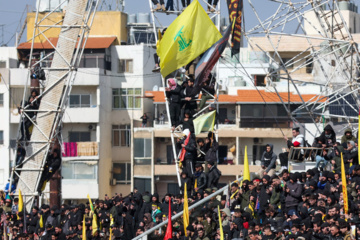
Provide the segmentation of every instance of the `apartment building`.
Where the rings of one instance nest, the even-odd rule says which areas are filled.
[[[132,171],[131,164],[132,128],[140,126],[141,117],[145,112],[152,120],[152,100],[143,97],[145,91],[153,90],[154,86],[160,86],[161,80],[159,73],[151,73],[154,66],[153,57],[155,50],[151,47],[138,41],[136,45],[128,45],[127,16],[124,12],[98,12],[95,17],[94,23],[82,57],[63,118],[62,135],[62,196],[63,200],[72,199],[85,200],[88,194],[94,199],[102,197],[106,194],[122,193],[125,195],[131,192]],[[25,85],[29,84],[27,68],[31,46],[30,42],[20,43],[17,48],[0,47],[0,71],[2,78],[0,85],[0,112],[2,116],[0,130],[0,152],[2,159],[0,166],[0,185],[4,185],[9,177],[11,165],[15,158],[16,150],[16,141],[20,119],[17,109],[22,99]],[[34,47],[34,56],[42,56],[53,51],[51,45],[56,45],[58,37],[58,29],[46,32],[46,38],[37,38]],[[35,13],[29,13],[27,31],[29,40],[32,36]],[[55,12],[52,21],[60,20],[63,16],[63,12]],[[42,62],[42,68],[51,66],[51,60]],[[150,24],[144,23],[145,28]]]

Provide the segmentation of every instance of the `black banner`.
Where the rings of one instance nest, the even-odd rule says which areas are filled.
[[[233,20],[236,19],[235,21],[235,25],[232,33],[231,42],[231,56],[235,55],[235,54],[239,53],[240,49],[241,35],[242,17],[243,5],[243,0],[227,0],[227,3],[229,11],[229,15],[230,23],[233,23]]]

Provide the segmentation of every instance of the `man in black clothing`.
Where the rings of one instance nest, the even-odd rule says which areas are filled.
[[[181,87],[176,83],[176,79],[171,78],[169,79],[168,80],[168,87],[165,88],[166,93],[166,97],[169,99],[170,105],[169,107],[171,122],[173,129],[178,126],[181,109],[181,94],[180,96],[181,91]]]
[[[196,172],[194,174],[195,179],[194,180],[194,185],[197,187],[194,187],[194,191],[197,192],[203,192],[207,186],[207,177],[205,173],[203,172],[203,168],[202,164],[196,164],[195,167]]]
[[[195,139],[194,138],[190,132],[188,128],[183,131],[184,137],[182,140],[178,140],[178,144],[180,144],[182,149],[182,155],[183,159],[181,159],[183,164],[183,171],[186,172],[189,178],[193,178],[194,167],[194,163],[196,159],[197,150],[196,145]]]
[[[196,100],[199,92],[198,92],[197,88],[194,87],[194,80],[193,76],[190,76],[190,79],[188,79],[187,84],[183,92],[183,96],[185,100],[185,110],[190,110],[192,116],[193,114],[194,116],[195,111],[197,108],[197,104]]]
[[[209,169],[208,178],[207,187],[210,188],[217,188],[218,186],[218,182],[220,178],[221,174],[221,173],[215,165],[215,162],[211,161],[210,160],[207,164]]]

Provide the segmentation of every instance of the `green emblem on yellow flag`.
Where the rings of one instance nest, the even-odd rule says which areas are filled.
[[[201,5],[198,0],[194,0],[184,11],[181,15],[177,17],[171,25],[167,28],[166,32],[162,38],[157,49],[157,53],[160,59],[161,74],[165,77],[181,67],[186,65],[208,49],[209,48],[222,37],[220,33],[207,14]]]

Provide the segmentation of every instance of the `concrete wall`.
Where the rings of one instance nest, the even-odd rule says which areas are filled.
[[[16,68],[18,64],[17,61],[18,58],[17,51],[16,47],[0,47],[0,60],[1,62],[4,61],[6,62],[6,68]]]
[[[122,12],[116,11],[112,11],[100,12],[100,11],[96,13],[92,27],[90,32],[90,36],[103,36],[101,37],[110,36],[117,36],[116,44],[120,44],[122,42],[127,42],[127,32],[126,28],[127,20],[127,14]],[[36,12],[31,12],[27,14],[27,40],[32,39],[33,33]],[[63,19],[64,15],[62,12],[54,12],[41,23],[41,25],[53,25]],[[48,38],[53,37],[58,37],[61,29],[59,28],[52,28],[45,32]],[[35,42],[43,42],[47,40],[41,35],[35,39]],[[49,13],[45,12],[46,13],[39,13],[39,20]],[[47,29],[44,27],[39,29],[42,30]],[[38,30],[36,30],[36,34],[38,34]]]
[[[10,95],[8,90],[10,73],[9,69],[0,69],[0,73],[2,77],[0,84],[0,93],[3,94],[3,99],[4,101],[3,106],[0,107],[0,116],[1,114],[0,123],[0,129],[3,133],[3,144],[0,144],[0,154],[1,158],[0,165],[0,186],[2,186],[6,183],[9,176],[9,171],[10,145],[9,147],[10,141],[10,134],[9,123],[10,117],[9,113]]]

